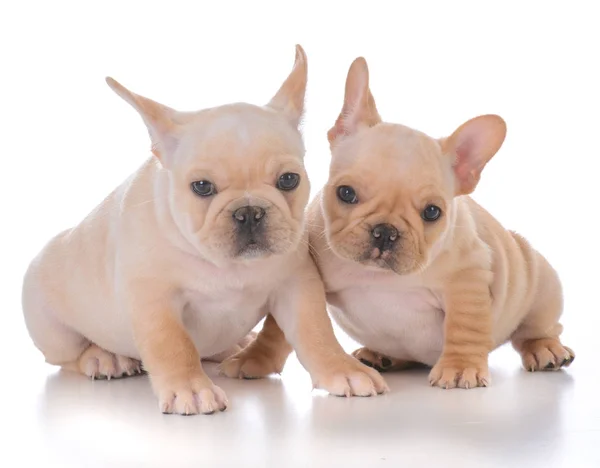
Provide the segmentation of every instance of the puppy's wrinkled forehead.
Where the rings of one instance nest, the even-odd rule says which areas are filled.
[[[373,181],[387,181],[400,188],[407,185],[420,184],[453,185],[452,174],[447,166],[440,163],[443,157],[440,142],[423,133],[402,125],[381,123],[346,138],[333,148],[331,170],[331,176],[336,177],[346,173],[361,174],[365,177],[373,177]]]
[[[178,149],[179,160],[187,166],[197,161],[221,161],[225,159],[238,164],[243,165],[263,159],[281,156],[295,157],[302,161],[304,148],[300,133],[285,119],[270,109],[243,103],[238,103],[200,111],[187,125]]]

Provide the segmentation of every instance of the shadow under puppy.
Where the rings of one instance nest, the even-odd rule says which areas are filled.
[[[142,363],[148,372],[162,412],[187,414],[210,413],[227,408],[227,396],[204,373],[200,358],[223,360],[250,340],[249,332],[267,315],[264,327],[250,346],[254,353],[240,353],[223,363],[228,375],[260,377],[282,369],[292,346],[316,386],[341,395],[372,395],[387,390],[381,375],[345,353],[336,340],[326,311],[324,287],[308,251],[308,234],[303,221],[310,185],[303,165],[304,147],[298,127],[302,115],[307,79],[307,61],[304,51],[297,45],[294,69],[267,106],[239,103],[193,112],[180,112],[133,93],[115,81],[106,79],[111,88],[138,111],[150,132],[153,156],[75,227],[56,235],[33,261],[26,274],[23,289],[24,317],[31,337],[48,362],[94,377],[118,377],[138,372]]]
[[[572,362],[575,354],[559,341],[562,327],[559,323],[563,302],[559,278],[545,258],[531,247],[523,237],[505,229],[468,195],[475,189],[485,165],[501,147],[506,135],[506,123],[497,115],[484,115],[466,122],[447,138],[435,139],[405,126],[382,122],[370,91],[367,63],[359,57],[349,69],[342,112],[328,135],[332,153],[329,181],[309,207],[310,240],[318,267],[324,280],[331,313],[339,325],[354,339],[366,347],[354,352],[356,357],[380,370],[405,367],[415,362],[433,366],[429,377],[430,383],[444,388],[489,386],[488,353],[510,339],[528,371],[557,369]]]

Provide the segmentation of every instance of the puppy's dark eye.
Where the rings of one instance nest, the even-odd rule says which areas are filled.
[[[294,189],[298,186],[300,179],[299,174],[293,173],[285,173],[280,176],[277,182],[277,188],[284,191],[290,191]]]
[[[207,197],[216,194],[216,189],[213,183],[209,181],[205,180],[197,181],[191,183],[191,188],[194,193],[199,196],[203,197]]]
[[[340,186],[337,190],[337,194],[339,199],[343,202],[349,204],[357,204],[358,200],[355,190],[349,186]]]
[[[434,205],[428,205],[422,212],[421,216],[424,221],[431,222],[436,221],[441,215],[441,209],[438,207]]]

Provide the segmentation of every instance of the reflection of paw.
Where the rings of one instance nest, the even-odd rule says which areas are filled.
[[[444,362],[443,356],[432,369],[429,375],[429,381],[430,385],[448,389],[459,387],[460,388],[468,389],[476,387],[487,387],[491,384],[491,379],[487,363],[486,361],[474,367],[472,363],[464,365],[458,364],[454,362]]]
[[[219,371],[221,374],[231,378],[250,379],[262,378],[272,374],[280,374],[282,371],[288,356],[288,353],[277,355],[270,349],[261,348],[257,346],[249,346],[249,347],[223,361],[219,367]]]
[[[356,350],[352,353],[354,357],[364,364],[380,372],[383,372],[391,370],[404,368],[409,366],[409,362],[399,360],[382,355],[367,348],[363,347]]]
[[[78,360],[78,368],[84,374],[93,379],[108,379],[134,375],[142,373],[141,362],[137,360],[115,354],[105,350],[94,344],[92,344],[84,351]]]
[[[223,411],[227,408],[228,402],[225,393],[207,377],[203,375],[185,379],[174,379],[171,381],[168,379],[153,380],[153,386],[159,399],[159,407],[162,413],[171,414],[191,415],[200,414],[212,414],[217,411]]]
[[[348,355],[334,362],[329,366],[327,370],[317,375],[312,376],[314,387],[323,389],[336,396],[373,396],[384,393],[389,391],[389,388],[381,375],[375,370],[361,363]]]
[[[551,371],[558,370],[563,367],[567,367],[575,360],[575,353],[569,348],[562,345],[558,339],[554,338],[538,339],[528,340],[523,343],[520,348],[523,365],[527,371]]]

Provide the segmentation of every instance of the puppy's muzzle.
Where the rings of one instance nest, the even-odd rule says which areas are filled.
[[[389,224],[379,224],[375,226],[371,232],[371,243],[374,248],[379,250],[380,255],[394,248],[399,236],[398,230],[393,226]]]

